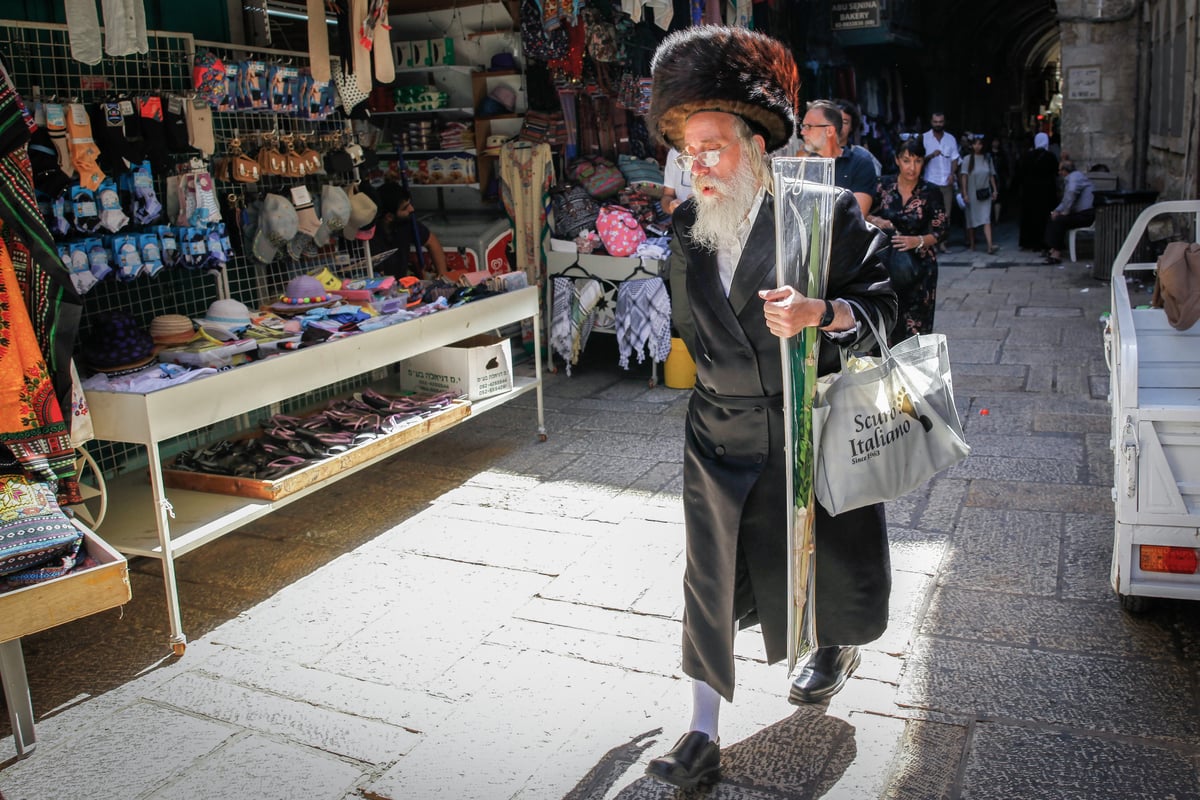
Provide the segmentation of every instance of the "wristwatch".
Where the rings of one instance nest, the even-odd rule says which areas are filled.
[[[833,304],[827,299],[825,299],[825,311],[818,323],[817,327],[822,328],[829,326],[833,323],[835,316],[835,310]]]

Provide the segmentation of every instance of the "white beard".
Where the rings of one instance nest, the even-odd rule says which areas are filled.
[[[749,159],[744,154],[731,180],[719,180],[708,176],[695,178],[693,193],[697,206],[697,216],[690,232],[695,244],[711,253],[721,249],[729,250],[739,246],[738,231],[753,205],[759,189],[759,183],[750,166]],[[704,186],[712,186],[721,194],[709,197],[701,191]]]

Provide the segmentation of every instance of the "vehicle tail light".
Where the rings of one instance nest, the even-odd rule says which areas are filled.
[[[1140,545],[1140,567],[1143,571],[1172,573],[1177,574],[1196,574],[1200,565],[1200,549],[1164,546]]]

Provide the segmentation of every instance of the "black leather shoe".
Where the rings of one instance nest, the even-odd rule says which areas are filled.
[[[792,704],[813,703],[821,702],[840,691],[860,663],[861,657],[858,646],[831,646],[817,648],[793,682],[788,699]]]
[[[646,769],[646,774],[671,785],[685,789],[690,789],[702,784],[714,784],[720,779],[720,753],[718,744],[710,739],[707,734],[697,731],[690,731],[682,736],[671,751],[660,757],[650,761]]]

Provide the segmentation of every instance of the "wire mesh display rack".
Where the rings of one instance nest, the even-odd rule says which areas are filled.
[[[197,48],[208,49],[231,63],[249,57],[306,64],[308,54],[195,40],[189,33],[148,31],[148,53],[121,57],[105,56],[98,65],[86,65],[72,58],[67,26],[0,20],[0,50],[17,91],[25,98],[91,103],[113,95],[162,94],[189,95],[192,91],[191,71]],[[164,269],[153,277],[141,276],[131,281],[103,280],[86,294],[80,341],[86,336],[90,320],[103,311],[122,310],[131,313],[146,327],[154,316],[170,313],[200,318],[214,300],[232,296],[252,309],[279,298],[291,277],[327,266],[345,279],[368,274],[369,245],[336,237],[339,245],[298,262],[283,260],[264,265],[248,255],[249,248],[238,243],[223,269],[188,269],[180,266]],[[236,138],[251,148],[261,137],[273,134],[302,135],[316,140],[336,134],[351,136],[350,123],[337,113],[319,122],[272,112],[216,112],[212,115],[215,139],[214,161],[226,156],[229,143]],[[362,376],[363,380],[343,382],[174,439],[161,445],[164,457],[228,435],[274,413],[296,411],[350,391],[370,376]],[[223,203],[244,206],[270,192],[286,195],[290,187],[303,183],[315,197],[325,182],[349,183],[322,175],[299,179],[265,176],[252,185],[216,179],[216,190]],[[122,443],[98,441],[87,445],[106,476],[113,476],[146,466],[145,448]],[[156,175],[156,189],[165,206],[166,175]],[[177,157],[186,164],[187,155]]]

